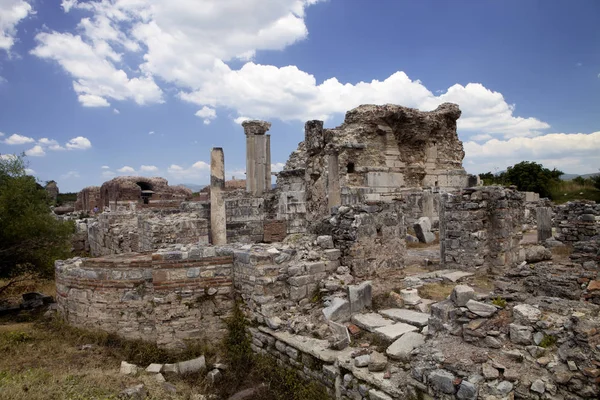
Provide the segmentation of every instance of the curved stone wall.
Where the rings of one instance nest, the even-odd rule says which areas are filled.
[[[233,252],[230,248],[208,247],[195,247],[188,251],[181,251],[135,254],[124,254],[91,259],[76,258],[56,263],[57,299],[60,312],[71,325],[115,333],[125,338],[152,341],[163,347],[172,348],[183,347],[186,339],[200,339],[215,343],[220,340],[225,330],[224,318],[228,317],[233,305],[232,277],[233,265]]]

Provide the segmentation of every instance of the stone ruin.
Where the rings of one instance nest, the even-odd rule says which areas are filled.
[[[249,120],[243,124],[247,148],[246,188],[225,188],[225,157],[221,148],[212,149],[210,198],[190,199],[184,190],[169,190],[165,180],[150,179],[151,190],[139,184],[142,178],[117,178],[96,189],[84,188],[77,201],[85,211],[97,204],[106,206],[101,214],[77,221],[79,244],[94,256],[56,262],[58,311],[73,325],[116,333],[124,337],[147,340],[167,348],[182,348],[188,340],[220,341],[235,297],[242,299],[254,351],[268,356],[325,386],[333,399],[594,399],[600,397],[600,208],[596,203],[574,202],[555,207],[547,200],[510,188],[481,186],[461,168],[464,153],[455,128],[461,111],[454,104],[443,104],[430,113],[392,105],[364,105],[348,112],[341,127],[325,130],[321,121],[306,122],[305,139],[277,175],[277,186],[271,189],[269,122]],[[146,205],[142,196],[147,189],[153,192]]]

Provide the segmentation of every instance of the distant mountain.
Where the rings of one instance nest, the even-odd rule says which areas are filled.
[[[583,177],[585,179],[589,178],[593,176],[598,175],[598,173],[593,173],[581,175],[577,174],[568,174],[564,173],[561,177],[560,176],[561,180],[571,180],[579,176]]]
[[[202,185],[187,183],[180,183],[182,184],[177,184],[188,188],[194,192],[198,192],[203,189],[206,185]]]

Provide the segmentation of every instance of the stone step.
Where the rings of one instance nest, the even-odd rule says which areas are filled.
[[[389,341],[393,341],[406,333],[411,332],[418,331],[418,328],[412,325],[407,324],[400,322],[394,324],[377,328],[375,329],[375,333],[379,334]]]
[[[384,316],[392,319],[395,321],[403,322],[417,327],[423,327],[428,324],[429,314],[424,313],[410,310],[406,309],[395,308],[393,309],[388,309],[379,311],[380,314]]]
[[[386,354],[391,358],[395,360],[399,360],[405,362],[410,360],[410,354],[413,349],[425,343],[425,336],[415,332],[408,332],[395,341],[390,345],[386,351]]]
[[[376,328],[377,328],[394,324],[394,321],[387,319],[376,313],[367,313],[365,314],[356,314],[352,316],[351,321],[357,326],[370,332],[375,332]]]

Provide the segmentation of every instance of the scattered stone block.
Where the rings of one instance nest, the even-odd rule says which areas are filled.
[[[504,396],[508,395],[513,389],[513,384],[507,381],[502,381],[497,385],[495,389],[495,393],[499,395]]]
[[[385,370],[385,369],[387,365],[387,358],[382,354],[378,352],[375,351],[370,354],[370,358],[368,366],[368,370],[372,372],[379,372]]]
[[[435,235],[431,231],[431,223],[429,217],[421,217],[413,227],[415,231],[416,236],[420,242],[425,243],[432,243],[435,239]]]
[[[476,400],[478,392],[477,386],[470,382],[463,380],[460,385],[456,397],[461,400]]]
[[[466,307],[473,313],[479,316],[484,317],[489,317],[496,313],[497,309],[495,306],[480,302],[474,300],[470,300],[466,303]]]
[[[367,313],[365,314],[356,314],[352,316],[351,321],[359,327],[366,330],[370,332],[374,332],[376,328],[384,326],[393,325],[394,321],[384,318],[380,314],[376,313]]]
[[[369,365],[370,359],[370,355],[368,354],[364,354],[366,355],[357,356],[354,360],[354,365],[357,367],[366,367]]]
[[[475,293],[474,289],[467,285],[458,285],[453,288],[451,295],[451,299],[457,307],[465,307],[468,301],[475,298]]]
[[[453,271],[445,273],[444,273],[440,275],[443,279],[448,280],[454,283],[466,277],[468,277],[473,275],[475,274],[467,272],[461,271]]]
[[[215,385],[217,382],[221,380],[222,376],[222,374],[220,370],[218,369],[213,369],[207,375],[207,379],[208,381],[211,385]]]
[[[282,324],[283,323],[281,319],[279,317],[275,316],[276,317],[267,318],[266,322],[269,327],[270,328],[274,330],[278,330]]]
[[[139,384],[128,388],[119,393],[119,398],[131,399],[140,400],[144,399],[146,396],[146,390],[143,384]]]
[[[181,362],[177,363],[178,370],[180,374],[184,374],[196,372],[202,370],[206,368],[206,361],[204,355],[194,359]]]
[[[487,380],[493,380],[498,379],[499,375],[500,375],[498,370],[488,363],[484,363],[482,366],[482,373],[483,377]]]
[[[329,306],[323,309],[322,311],[324,315],[327,320],[340,321],[346,320],[351,316],[350,308],[350,304],[347,300],[337,297],[335,297],[331,302]]]
[[[388,309],[380,311],[380,315],[381,314],[396,321],[402,322],[419,327],[423,327],[428,324],[429,316],[428,314],[410,310],[396,308],[398,309]]]
[[[532,333],[533,329],[529,326],[524,326],[512,323],[509,325],[510,341],[516,344],[529,345],[532,343]]]
[[[163,367],[163,364],[159,364],[153,363],[147,367],[145,371],[148,373],[160,373]]]
[[[156,381],[160,383],[165,382],[166,382],[166,380],[162,374],[163,373],[156,373],[154,377]]]
[[[177,373],[179,372],[177,364],[164,364],[164,365],[161,372],[166,373]]]
[[[372,305],[372,285],[371,281],[367,281],[357,285],[348,285],[348,297],[350,304],[350,310],[352,314],[359,312],[368,307],[369,309]]]
[[[332,236],[318,236],[317,239],[317,244],[323,249],[333,249],[334,245]]]
[[[375,331],[376,333],[381,335],[387,340],[392,341],[409,332],[413,332],[418,330],[418,328],[414,326],[407,324],[399,322],[394,324],[378,328]]]
[[[407,362],[410,358],[410,353],[416,348],[424,344],[425,342],[425,336],[416,332],[408,332],[403,335],[395,341],[387,348],[386,353],[392,359]]]
[[[134,364],[127,363],[126,361],[122,361],[121,364],[120,369],[120,373],[124,375],[133,375],[137,374],[138,370],[138,366]]]
[[[550,250],[543,246],[539,245],[535,246],[532,246],[525,248],[525,260],[529,263],[533,263],[552,259],[552,254]]]
[[[448,394],[455,394],[455,389],[454,384],[455,376],[448,371],[442,369],[438,369],[430,373],[429,378],[429,382],[433,387],[442,392]]]
[[[349,332],[346,326],[330,320],[328,322],[331,329],[333,333],[335,342],[334,343],[334,349],[341,350],[350,345],[351,339]]]
[[[542,314],[540,310],[528,304],[519,304],[513,308],[513,315],[515,322],[523,324],[533,324],[539,320],[540,320]]]

